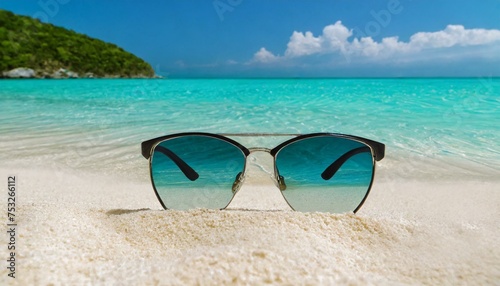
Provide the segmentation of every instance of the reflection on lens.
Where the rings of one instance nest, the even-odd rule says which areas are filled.
[[[316,211],[337,213],[354,212],[363,201],[369,190],[373,177],[374,163],[370,148],[364,144],[353,140],[325,135],[308,138],[296,141],[282,148],[276,155],[276,168],[286,183],[286,189],[281,192],[292,208],[299,211]],[[327,174],[328,170],[333,173]]]
[[[243,172],[245,163],[245,155],[239,148],[225,141],[213,137],[198,135],[187,135],[166,140],[156,146],[151,161],[151,174],[153,183],[160,200],[166,208],[182,210],[197,208],[221,209],[226,207],[233,197],[232,186],[238,173]]]

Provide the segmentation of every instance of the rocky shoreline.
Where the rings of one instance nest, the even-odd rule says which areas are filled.
[[[146,79],[151,78],[160,79],[165,78],[159,75],[154,75],[153,77],[147,76],[141,74],[132,76],[114,75],[110,75],[98,76],[91,72],[88,72],[82,75],[64,68],[61,68],[56,71],[52,72],[44,71],[36,71],[29,68],[22,68],[16,68],[9,71],[5,71],[0,73],[0,79],[65,79],[75,79],[110,78],[116,79],[123,78]]]

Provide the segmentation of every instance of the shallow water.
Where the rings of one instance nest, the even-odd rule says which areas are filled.
[[[385,159],[378,166],[400,177],[438,178],[489,177],[499,176],[500,170],[500,79],[473,78],[469,79],[187,79],[163,80],[0,80],[0,132],[2,139],[0,145],[1,160],[16,160],[30,164],[49,164],[56,162],[72,168],[124,174],[144,178],[147,173],[147,163],[140,155],[140,141],[171,133],[188,131],[221,132],[262,132],[281,133],[335,132],[361,136],[385,143],[387,147]],[[241,138],[243,145],[274,146],[280,139]]]

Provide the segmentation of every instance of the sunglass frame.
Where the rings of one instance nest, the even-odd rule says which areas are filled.
[[[245,175],[246,167],[246,160],[251,153],[259,151],[268,152],[273,157],[273,161],[276,180],[279,180],[279,172],[276,163],[276,157],[280,150],[295,142],[311,138],[323,136],[328,136],[356,141],[362,143],[370,148],[373,159],[373,164],[372,177],[366,193],[363,199],[353,212],[356,213],[363,205],[370,192],[374,179],[376,166],[375,161],[379,161],[383,159],[385,155],[385,144],[362,137],[337,133],[312,133],[308,134],[256,133],[221,133],[219,134],[203,132],[184,132],[180,133],[171,134],[151,139],[141,143],[141,153],[149,162],[150,176],[151,182],[157,198],[164,209],[168,209],[164,204],[156,188],[153,180],[152,163],[152,155],[157,145],[164,141],[180,137],[189,136],[203,136],[215,138],[226,142],[233,145],[241,150],[245,157],[245,165],[242,172]],[[292,136],[294,137],[281,143],[272,149],[256,147],[248,148],[227,136],[238,137],[265,137]],[[233,196],[224,209],[229,205],[234,197],[234,193]],[[282,194],[290,207],[294,209],[288,202],[283,194]]]

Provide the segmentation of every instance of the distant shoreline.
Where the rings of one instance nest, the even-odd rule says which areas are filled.
[[[166,80],[171,78],[159,77],[106,77],[84,78],[8,78],[0,77],[0,81],[10,81],[8,80],[16,81],[37,80],[49,80],[58,81],[63,80],[61,81],[68,80],[72,81],[85,80]]]
[[[60,68],[56,71],[40,70],[36,70],[29,68],[23,67],[20,67],[7,71],[0,72],[0,79],[96,79],[100,78],[105,79],[162,79],[165,77],[155,74],[152,76],[148,76],[143,74],[129,75],[111,74],[107,74],[103,76],[97,75],[92,72],[86,72],[82,74],[64,68]]]
[[[25,78],[9,78],[0,76],[0,81],[3,80],[80,80],[119,79],[153,79],[186,80],[442,80],[453,79],[468,80],[491,79],[495,80],[500,79],[500,76],[488,77],[416,77],[174,77],[176,76],[168,77],[161,76],[155,77],[98,77],[88,78],[84,77],[72,78],[45,78],[41,77]]]

